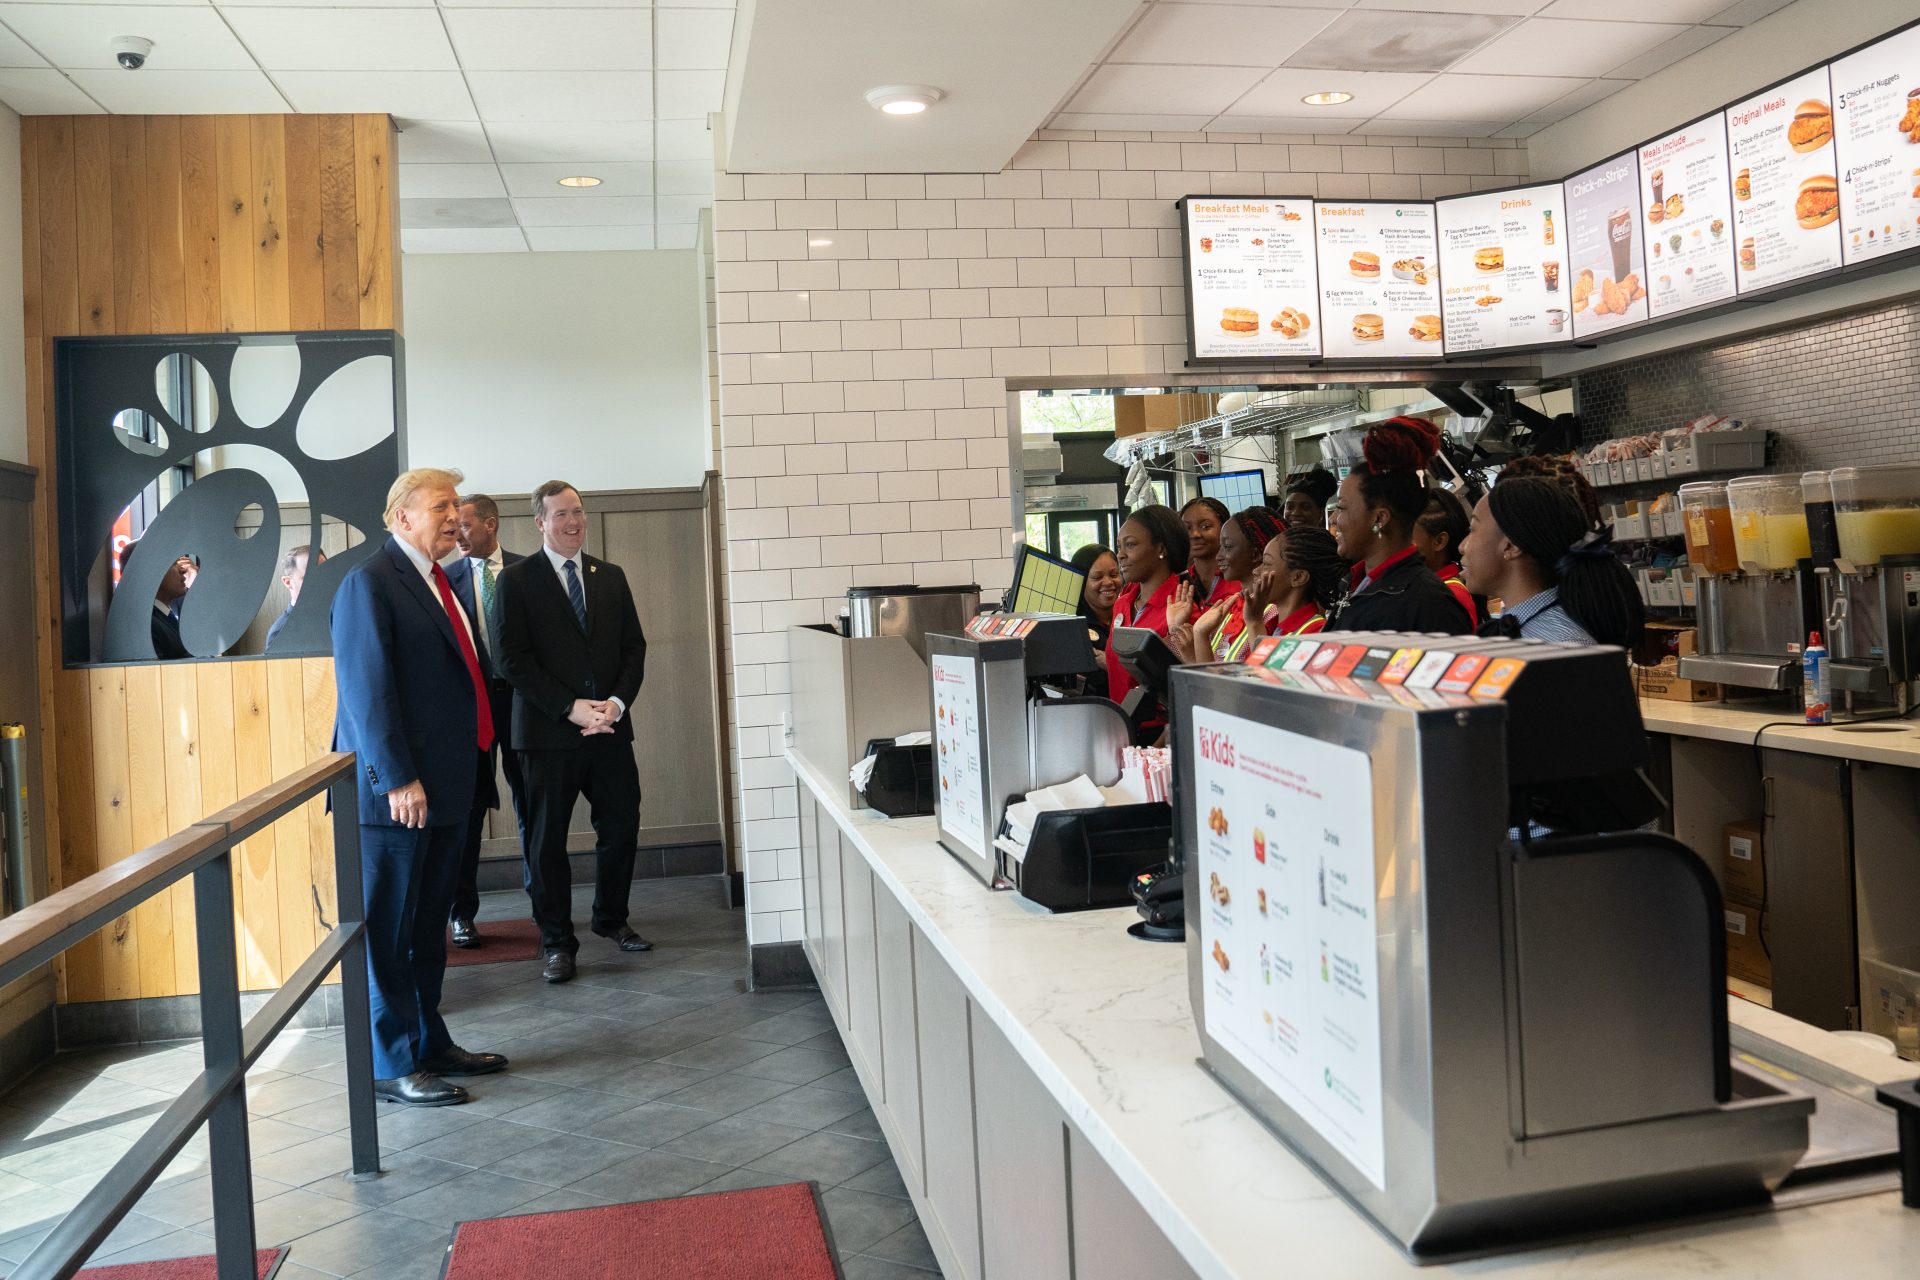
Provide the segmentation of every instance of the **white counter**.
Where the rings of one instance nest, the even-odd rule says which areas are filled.
[[[1913,1276],[1920,1253],[1920,1211],[1905,1211],[1890,1193],[1482,1261],[1419,1270],[1198,1066],[1199,1044],[1189,1005],[1185,947],[1136,941],[1125,934],[1130,909],[1052,916],[1010,892],[991,893],[937,844],[932,818],[887,819],[845,807],[845,783],[788,754],[803,785],[871,867],[877,891],[891,894],[1061,1109],[1198,1276],[1214,1280],[1297,1277],[1327,1280],[1434,1275],[1525,1277],[1659,1277],[1723,1273],[1749,1280],[1787,1280],[1843,1272],[1852,1280]],[[1916,1066],[1863,1053],[1845,1041],[1737,1000],[1732,1002],[1734,1021],[1862,1074],[1910,1078]],[[1674,707],[1690,717],[1702,709]]]
[[[1796,723],[1797,713],[1790,709],[1755,710],[1735,705],[1642,699],[1640,705],[1644,726],[1651,732],[1752,745],[1757,732],[1762,746],[1880,764],[1920,768],[1920,718],[1815,726]]]

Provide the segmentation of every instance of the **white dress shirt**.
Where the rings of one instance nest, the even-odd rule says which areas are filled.
[[[490,630],[490,620],[487,615],[482,587],[482,578],[487,565],[492,565],[497,590],[500,575],[504,567],[501,549],[497,546],[489,557],[467,557],[472,574],[474,597],[480,632],[490,653],[493,649],[494,639]]]
[[[588,568],[584,563],[583,552],[577,552],[571,557],[564,556],[542,542],[542,550],[550,562],[564,592],[566,587],[565,565],[571,563],[579,579],[584,600],[586,590],[585,585]],[[617,719],[624,716],[626,709],[625,702],[610,694],[607,699],[615,705],[619,713]]]
[[[437,603],[444,605],[432,572],[438,565],[405,540],[396,537],[395,541],[405,553],[425,582],[429,592]],[[452,612],[459,620],[459,624],[467,636],[469,645],[473,643],[473,633],[464,608],[460,607],[455,595],[455,607]]]

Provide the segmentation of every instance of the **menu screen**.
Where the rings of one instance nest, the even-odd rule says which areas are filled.
[[[1321,354],[1311,200],[1191,196],[1183,202],[1188,263],[1192,350],[1196,360],[1311,358]]]
[[[1198,872],[1206,891],[1203,1025],[1210,1034],[1377,1187],[1385,1188],[1383,1103],[1371,761],[1365,753],[1197,706],[1194,786]]]
[[[1567,296],[1575,337],[1583,338],[1644,323],[1649,319],[1643,233],[1637,210],[1639,183],[1637,157],[1632,151],[1570,177],[1564,184],[1567,219],[1567,242],[1571,280]]]
[[[1830,65],[1834,99],[1844,261],[1850,265],[1920,246],[1920,27],[1909,28]]]
[[[1733,206],[1724,114],[1715,114],[1640,147],[1640,224],[1645,231],[1648,299],[1652,316],[1658,318],[1732,299],[1735,295],[1735,243],[1731,233]]]
[[[1517,189],[1441,200],[1436,204],[1443,292],[1444,347],[1448,353],[1473,352],[1555,343],[1567,340],[1566,229],[1560,182]]]
[[[934,732],[939,789],[937,800],[940,825],[983,858],[989,855],[984,783],[981,757],[976,666],[969,657],[937,654],[930,658],[935,723]]]
[[[1327,358],[1430,358],[1440,353],[1442,332],[1435,212],[1431,203],[1322,202],[1314,206],[1321,297],[1320,314],[1324,323],[1323,352]]]
[[[1726,110],[1733,187],[1738,289],[1743,295],[1838,268],[1842,261],[1834,129],[1828,73],[1824,66]]]

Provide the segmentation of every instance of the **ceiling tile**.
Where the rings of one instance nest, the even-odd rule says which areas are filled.
[[[523,227],[558,226],[590,226],[651,225],[654,219],[654,201],[647,197],[604,197],[593,199],[573,199],[561,197],[517,198],[512,201],[513,209]]]
[[[1523,140],[1549,126],[1544,124],[1526,123],[1520,123],[1497,130],[1492,136],[1497,138]]]
[[[720,110],[724,93],[726,72],[722,70],[663,70],[656,73],[656,112],[659,119],[704,119],[708,114]]]
[[[0,68],[43,68],[50,65],[18,37],[9,31],[0,27]]]
[[[660,8],[654,17],[659,45],[656,66],[661,69],[725,69],[728,64],[734,18],[733,11],[717,9],[698,10]]]
[[[1408,72],[1444,70],[1516,21],[1508,16],[1438,12],[1347,11],[1284,62],[1293,67]]]
[[[532,249],[544,252],[649,250],[655,247],[654,227],[642,226],[528,227],[525,233]]]
[[[1322,116],[1311,117],[1278,115],[1270,116],[1227,113],[1208,123],[1207,131],[1217,133],[1266,133],[1304,135],[1309,134],[1344,134],[1352,131],[1361,123],[1360,119]]]
[[[678,120],[661,120],[654,124],[658,158],[662,160],[699,160],[712,167],[715,155],[714,138],[705,118],[690,118]]]
[[[655,219],[660,224],[697,222],[702,209],[712,206],[712,199],[708,196],[684,195],[663,195],[655,197]]]
[[[710,160],[695,160],[658,161],[654,164],[656,191],[664,195],[693,195],[711,197],[713,191],[714,163]]]
[[[274,78],[300,113],[348,113],[385,112],[401,117],[435,120],[473,120],[477,115],[460,72],[403,72],[297,71],[277,73]]]
[[[136,74],[120,71],[108,43],[120,35],[142,35],[155,43],[145,76],[158,71],[254,69],[254,60],[212,6],[166,7],[147,5],[36,4],[0,3],[0,20],[58,68],[111,70],[132,80]]]
[[[111,113],[122,114],[283,114],[289,106],[265,74],[257,70],[155,70],[150,67],[135,74],[122,71],[75,71],[72,79]]]
[[[1610,77],[1625,80],[1640,80],[1715,43],[1736,31],[1734,27],[1711,25],[1690,27],[1680,35],[1638,57],[1610,69],[1607,73]]]
[[[1681,25],[1530,19],[1507,31],[1486,46],[1455,64],[1453,71],[1499,75],[1519,73],[1547,75],[1598,76],[1688,31]]]
[[[1608,78],[1594,80],[1540,109],[1527,114],[1524,118],[1525,122],[1540,124],[1555,123],[1601,101],[1633,83],[1629,80]]]
[[[1079,113],[1139,115],[1178,114],[1204,114],[1210,117],[1226,109],[1262,77],[1258,70],[1247,68],[1220,68],[1201,73],[1188,66],[1103,65],[1097,68],[1068,105],[1068,110]]]
[[[495,159],[501,162],[550,162],[571,161],[630,162],[650,160],[653,156],[653,125],[645,121],[602,123],[584,122],[493,122],[486,126]]]
[[[1443,74],[1381,114],[1384,120],[1461,120],[1508,124],[1546,106],[1585,84],[1580,78]]]
[[[1684,23],[1705,22],[1727,8],[1730,0],[1555,0],[1539,10],[1539,16],[1545,18],[1570,18],[1603,20],[1619,22]]]
[[[1050,128],[1087,130],[1197,132],[1208,126],[1214,118],[1214,114],[1164,115],[1143,115],[1108,113],[1062,112],[1053,117],[1049,124]]]
[[[654,227],[655,248],[663,250],[690,249],[695,246],[700,231],[697,223],[663,224]]]
[[[245,8],[275,8],[314,7],[318,2],[333,8],[433,8],[436,0],[216,0],[222,9]]]
[[[226,17],[265,70],[450,71],[459,67],[437,12],[418,9],[370,9],[348,15],[329,9],[236,9]]]
[[[1712,21],[1718,24],[1746,26],[1783,8],[1794,0],[1738,0],[1712,15]]]
[[[526,252],[528,248],[523,232],[517,226],[499,229],[427,229],[403,228],[401,234],[402,252],[408,254]]]
[[[1334,10],[1204,4],[1154,5],[1105,61],[1116,63],[1187,64],[1198,66],[1231,65],[1274,67],[1340,15]]]
[[[1418,9],[1423,11],[1468,14],[1527,16],[1539,10],[1544,0],[1359,0],[1351,7],[1363,10],[1397,10]]]
[[[104,110],[61,73],[51,69],[0,69],[0,100],[20,115],[99,114]]]
[[[517,224],[511,201],[504,198],[440,199],[404,199],[400,201],[402,227],[514,228]]]
[[[501,197],[507,194],[499,168],[492,164],[432,163],[408,163],[404,161],[398,166],[400,195],[404,199],[431,199]]]
[[[531,8],[540,9],[580,7],[590,0],[438,0],[443,9]],[[650,0],[591,0],[597,7],[644,10],[650,7]],[[703,0],[670,0],[671,3],[692,7],[707,7]]]
[[[1299,115],[1316,118],[1369,118],[1433,79],[1431,73],[1403,73],[1309,70],[1282,67],[1272,73],[1230,106],[1228,115]],[[1307,109],[1301,99],[1310,94],[1337,90],[1354,94],[1352,102]]]
[[[646,9],[524,9],[520,10],[472,9],[446,12],[445,17],[461,62],[469,70],[604,70],[647,69],[652,66],[652,15]]]
[[[1418,119],[1393,120],[1377,119],[1360,125],[1352,131],[1357,135],[1386,135],[1452,137],[1464,138],[1497,136],[1500,124],[1488,122]]]
[[[651,119],[653,114],[653,76],[643,71],[583,71],[570,73],[537,71],[489,71],[468,73],[467,79],[484,121],[626,121]]]
[[[433,121],[401,119],[399,152],[401,163],[492,163],[494,158],[485,129],[476,121]]]
[[[603,200],[610,197],[651,196],[654,190],[654,171],[651,163],[507,163],[500,166],[508,194],[517,197],[548,197],[571,200]],[[559,178],[586,174],[602,178],[601,186],[587,188],[566,188],[558,185]]]

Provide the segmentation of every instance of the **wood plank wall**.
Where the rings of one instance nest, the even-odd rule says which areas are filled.
[[[327,658],[60,669],[51,370],[52,338],[73,335],[384,329],[401,327],[395,133],[390,117],[379,115],[26,117],[21,123],[26,344],[31,461],[42,470],[34,567],[45,617],[39,635],[50,882],[69,884],[296,768],[326,748],[333,718],[332,666]],[[249,989],[276,986],[311,950],[334,904],[330,831],[318,800],[242,847],[234,862],[242,981]],[[120,919],[62,957],[61,999],[81,1001],[174,995],[197,991],[192,893],[184,883]]]

